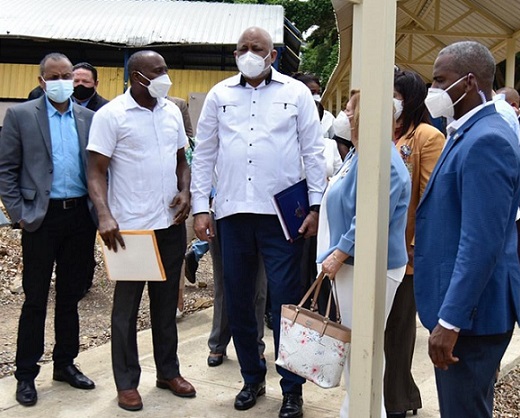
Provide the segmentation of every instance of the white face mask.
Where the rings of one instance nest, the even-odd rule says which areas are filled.
[[[346,140],[351,141],[351,126],[350,121],[348,117],[344,111],[340,111],[333,123],[333,126],[335,135]]]
[[[466,91],[454,104],[451,98],[447,91],[464,79],[469,75],[465,75],[459,79],[451,85],[445,90],[437,88],[429,88],[427,96],[425,100],[425,104],[432,117],[435,118],[441,117],[452,118],[454,117],[454,106],[462,100],[466,95]]]
[[[245,78],[254,79],[261,75],[265,68],[265,60],[270,56],[270,52],[264,58],[249,51],[248,52],[236,58],[236,63],[239,70]]]
[[[139,83],[147,88],[150,94],[154,98],[162,98],[166,97],[170,88],[172,84],[168,74],[164,74],[151,80],[138,71],[141,76],[151,83],[146,87],[143,83]]]
[[[74,90],[73,84],[73,80],[61,80],[63,79],[55,80],[51,80],[47,81],[42,78],[46,85],[45,91],[49,100],[50,100],[56,103],[63,103],[67,101],[71,96]]]
[[[314,94],[313,97],[314,100],[318,102],[321,102],[321,96],[317,94]]]
[[[396,120],[397,121],[401,115],[403,110],[403,100],[398,100],[400,99],[393,98],[394,108],[395,108],[394,115],[394,120]]]

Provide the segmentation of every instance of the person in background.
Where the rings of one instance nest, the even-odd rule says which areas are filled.
[[[333,123],[334,134],[333,139],[336,143],[336,145],[342,161],[344,161],[353,146],[351,139],[351,128],[350,123],[346,115],[345,110],[341,110],[338,114]]]
[[[166,276],[166,281],[148,282],[152,336],[157,377],[156,387],[170,391],[178,397],[196,397],[196,389],[181,376],[177,350],[178,342],[176,314],[181,270],[186,246],[186,231],[184,223],[190,211],[190,172],[185,156],[186,136],[180,110],[175,104],[165,98],[171,85],[166,64],[162,56],[154,51],[144,50],[132,54],[127,63],[132,87],[95,113],[90,133],[88,182],[90,195],[97,211],[99,222],[98,231],[109,251],[124,251],[125,247],[120,230],[153,230]],[[133,411],[142,409],[143,403],[138,390],[141,369],[139,363],[136,325],[139,306],[146,281],[118,281],[115,286],[112,316],[112,364],[117,391],[118,404],[122,409]]]
[[[495,61],[489,50],[479,42],[465,41],[447,46],[439,52],[433,68],[433,83],[424,102],[433,117],[443,116],[454,121],[447,126],[448,136],[446,145],[431,176],[417,209],[414,261],[414,283],[417,308],[422,323],[430,332],[428,352],[434,366],[441,417],[491,418],[493,410],[494,382],[499,363],[511,339],[514,328],[520,317],[520,278],[515,221],[520,199],[520,154],[518,139],[490,101],[495,71]]]
[[[306,238],[316,234],[319,205],[326,181],[322,134],[317,111],[310,91],[301,83],[276,71],[272,66],[277,56],[271,36],[262,28],[250,27],[241,34],[234,53],[240,73],[219,83],[210,90],[204,103],[197,130],[197,141],[192,164],[192,196],[195,232],[201,240],[211,240],[214,236],[214,229],[209,211],[209,200],[215,168],[218,174],[214,207],[222,254],[223,277],[228,318],[244,381],[244,385],[235,398],[234,407],[239,410],[247,410],[255,405],[258,397],[265,394],[266,363],[258,356],[258,326],[253,308],[259,255],[263,258],[271,301],[274,329],[275,353],[278,349],[281,305],[285,303],[298,303],[301,297],[300,266],[304,240],[287,241],[271,201],[275,194],[300,181],[303,163],[309,190],[310,212],[303,221],[298,233]],[[279,418],[294,418],[303,416],[302,385],[306,380],[278,366],[283,394],[282,406],[279,411]]]
[[[384,346],[386,362],[384,381],[384,398],[388,418],[404,418],[408,410],[415,412],[422,407],[420,392],[411,373],[412,362],[416,336],[416,310],[413,287],[413,249],[415,233],[415,212],[420,199],[445,143],[445,136],[429,123],[429,116],[424,103],[427,93],[426,84],[416,72],[398,70],[394,75],[394,102],[396,123],[394,136],[395,146],[409,172],[412,184],[410,205],[408,211],[406,234],[406,241],[408,256],[408,262],[403,280],[397,291],[386,325]]]
[[[45,92],[39,85],[37,86],[29,92],[27,101],[28,100],[33,100],[42,96],[46,93]]]
[[[319,269],[336,282],[338,302],[343,325],[352,328],[353,285],[356,244],[356,205],[358,174],[358,143],[364,139],[359,138],[360,91],[354,90],[346,107],[346,114],[352,127],[351,140],[354,146],[339,171],[330,180],[323,199],[319,222],[317,262],[321,265]],[[408,259],[405,241],[405,233],[408,207],[411,191],[410,176],[397,150],[392,146],[391,152],[390,189],[388,244],[388,266],[386,284],[385,322],[392,306],[395,294],[404,276]],[[347,392],[340,411],[340,418],[349,418],[350,364],[350,356],[348,356],[344,370],[344,375]],[[385,415],[384,405],[381,405],[381,418]]]
[[[213,263],[214,298],[212,328],[208,340],[208,345],[210,352],[207,361],[208,367],[216,367],[222,364],[227,354],[226,352],[232,336],[225,305],[224,287],[222,270],[222,256],[218,236],[218,228],[216,224],[214,225],[215,237],[209,243],[209,248]],[[267,284],[264,265],[261,259],[258,262],[258,270],[256,279],[255,290],[254,303],[258,334],[257,340],[259,357],[265,362],[264,352],[265,350],[265,342],[263,341],[264,331],[264,313],[266,304]]]
[[[95,112],[109,101],[105,99],[97,93],[98,79],[98,74],[97,69],[87,62],[82,62],[73,66],[73,82],[74,90],[71,98],[78,104]],[[93,282],[96,263],[95,258],[93,258],[91,267],[90,265],[89,279],[86,285],[84,293],[87,294],[92,286]]]
[[[99,82],[97,68],[86,62],[80,62],[82,63],[75,64],[73,68],[73,76],[74,86],[73,99],[82,106],[94,111],[98,110],[103,106],[109,102],[97,93],[97,89]]]
[[[192,144],[194,144],[194,133],[189,113],[188,104],[184,99],[177,97],[173,97],[167,96],[166,98],[174,103],[178,107],[181,112],[185,133],[188,139],[188,144],[185,149],[187,162],[191,165],[191,160]],[[179,293],[176,314],[176,318],[178,319],[182,318],[184,309],[184,290],[185,286],[184,277],[187,277],[187,272],[189,267],[186,259],[183,264],[183,271],[180,278],[179,285]],[[192,240],[194,235],[193,228],[193,220],[191,214],[186,220],[187,240],[188,245]]]
[[[505,101],[511,105],[515,111],[517,117],[520,117],[520,96],[517,90],[511,87],[504,87],[496,91],[497,94],[503,94],[504,96]]]
[[[298,72],[294,74],[293,73],[292,77],[301,82],[305,84],[309,89],[315,101],[321,104],[321,94],[322,90],[319,78],[315,74]],[[321,125],[324,138],[332,138],[334,134],[334,130],[332,126],[334,120],[334,116],[328,111],[323,108],[323,114],[320,118]]]
[[[18,331],[15,377],[17,381],[16,400],[23,406],[34,406],[38,400],[34,381],[40,370],[38,363],[44,352],[44,337],[47,303],[53,267],[56,271],[55,289],[56,295],[54,324],[55,342],[53,353],[54,370],[53,380],[66,382],[73,387],[81,389],[93,389],[96,385],[73,364],[79,350],[79,327],[78,306],[91,270],[96,229],[88,207],[86,172],[87,153],[86,149],[93,112],[77,105],[71,99],[73,88],[73,71],[71,61],[62,53],[52,53],[45,56],[40,64],[39,82],[44,95],[39,98],[10,107],[7,111],[0,139],[0,197],[14,225],[22,229],[23,275],[22,280],[25,298],[20,317]]]

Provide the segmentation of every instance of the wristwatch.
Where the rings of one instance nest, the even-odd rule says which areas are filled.
[[[319,213],[320,209],[320,205],[311,205],[309,208],[309,210],[314,212]]]

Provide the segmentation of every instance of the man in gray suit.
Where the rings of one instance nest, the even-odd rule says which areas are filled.
[[[19,323],[15,376],[17,380],[16,400],[23,406],[33,406],[38,399],[34,381],[39,371],[38,362],[44,351],[44,331],[47,301],[53,267],[56,262],[55,346],[53,352],[54,369],[53,380],[66,382],[79,389],[94,389],[94,383],[74,366],[73,362],[79,351],[79,323],[77,305],[83,294],[93,253],[96,229],[87,206],[86,160],[86,148],[93,112],[72,102],[73,83],[72,64],[64,54],[53,53],[44,57],[40,64],[39,82],[46,95],[37,99],[8,108],[0,138],[0,196],[14,224],[22,229],[23,271],[23,285],[25,296]]]

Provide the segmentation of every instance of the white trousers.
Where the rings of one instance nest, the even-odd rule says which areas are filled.
[[[353,293],[353,274],[354,268],[350,265],[344,265],[338,272],[335,279],[338,296],[338,301],[342,320],[342,324],[352,329]],[[387,271],[386,288],[385,315],[385,326],[390,312],[397,289],[400,284],[405,272],[405,265],[401,268]],[[350,380],[350,366],[351,362],[350,351],[344,369],[344,378],[346,389],[346,395],[341,407],[340,414],[340,418],[349,418],[349,402]],[[386,413],[383,399],[381,407],[381,418],[386,418]]]

